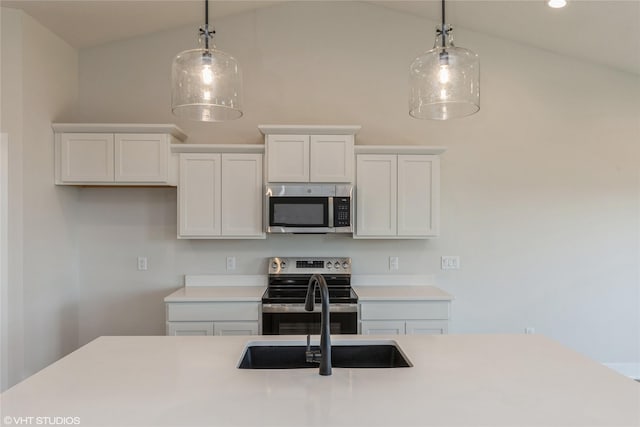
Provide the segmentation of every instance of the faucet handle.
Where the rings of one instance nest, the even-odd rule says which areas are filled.
[[[310,335],[307,335],[307,346],[305,354],[305,358],[307,363],[320,363],[321,357],[321,352],[318,350],[312,351],[310,345]]]

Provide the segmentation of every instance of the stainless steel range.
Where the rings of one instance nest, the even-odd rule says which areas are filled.
[[[357,295],[351,286],[351,258],[310,258],[278,257],[269,259],[268,286],[262,298],[263,335],[286,335],[319,334],[321,321],[320,310],[320,294],[317,288],[315,297],[317,304],[314,312],[305,312],[304,305],[309,279],[314,274],[322,274],[326,281],[329,289],[330,313],[331,322],[330,327],[332,334],[357,334]]]

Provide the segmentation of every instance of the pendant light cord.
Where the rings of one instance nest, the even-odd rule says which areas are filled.
[[[445,28],[445,0],[442,0],[441,5],[441,11],[442,23],[441,27],[442,47],[444,48],[446,47],[446,43],[445,38],[447,36],[448,32]]]
[[[209,1],[205,0],[205,25],[200,28],[200,36],[204,36],[205,42],[205,49],[209,51],[209,40],[212,39],[215,33],[215,30],[209,30]]]

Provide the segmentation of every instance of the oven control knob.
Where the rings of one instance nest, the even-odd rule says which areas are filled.
[[[345,261],[342,263],[342,267],[346,269],[349,267],[349,263],[346,261]]]
[[[280,266],[282,269],[286,268],[287,265],[285,261],[281,261]]]
[[[271,265],[272,269],[274,269],[274,270],[278,268],[278,263],[274,261]]]
[[[332,268],[332,264],[331,262],[327,262],[326,267],[327,269],[331,269]]]
[[[334,264],[334,266],[336,269],[340,269],[340,264],[337,260]]]

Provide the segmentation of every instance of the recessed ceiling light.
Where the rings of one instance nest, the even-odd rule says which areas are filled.
[[[549,7],[554,8],[562,8],[566,6],[567,5],[567,1],[565,0],[548,0],[547,3]]]

